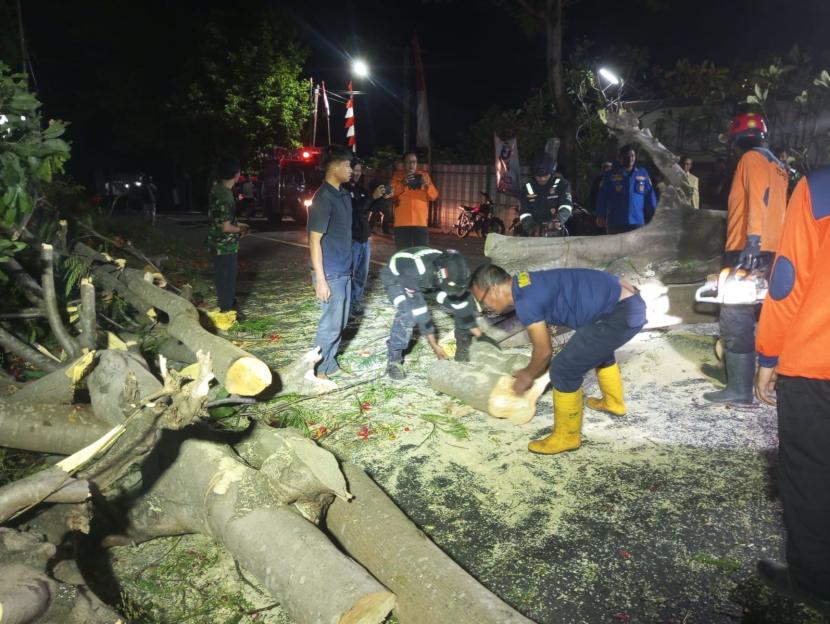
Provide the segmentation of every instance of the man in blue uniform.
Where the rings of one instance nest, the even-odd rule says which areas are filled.
[[[471,292],[480,304],[500,314],[514,307],[519,319],[527,328],[532,344],[531,360],[527,367],[516,372],[512,391],[521,395],[531,387],[535,379],[548,368],[553,389],[554,419],[551,435],[531,442],[528,448],[534,453],[555,454],[581,447],[581,430],[583,411],[583,395],[581,387],[585,373],[596,367],[602,398],[588,398],[587,404],[592,409],[623,416],[625,409],[620,371],[614,356],[615,350],[632,339],[646,323],[645,303],[636,289],[624,280],[605,272],[589,269],[557,269],[535,272],[522,272],[513,278],[499,266],[485,265],[476,270],[471,279]],[[576,331],[562,350],[553,359],[549,325],[566,326]]]
[[[555,229],[560,231],[573,212],[572,197],[569,182],[563,177],[555,173],[557,161],[548,153],[542,153],[535,160],[533,164],[533,180],[528,182],[522,187],[519,220],[522,227],[522,233],[528,235],[537,226],[552,222]]]
[[[606,174],[600,187],[596,211],[598,226],[605,227],[608,234],[614,234],[632,231],[641,227],[650,221],[656,209],[657,199],[647,170],[636,165],[636,151],[632,145],[624,145],[619,152],[619,164]]]

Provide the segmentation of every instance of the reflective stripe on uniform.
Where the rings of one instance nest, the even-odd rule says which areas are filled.
[[[422,256],[442,253],[430,248],[426,248],[415,253],[401,252],[396,253],[390,260],[389,268],[394,275],[399,275],[396,265],[398,259],[408,259],[413,260],[420,276],[426,273],[426,268],[422,260]]]
[[[427,305],[422,307],[418,308],[412,310],[412,315],[415,316],[419,316],[428,313],[428,309]]]
[[[404,295],[399,295],[393,299],[393,305],[396,307],[406,300],[406,296]]]
[[[447,297],[448,296],[446,292],[442,291],[440,291],[436,297],[436,299],[439,304],[443,304],[444,301]]]
[[[521,220],[527,217],[531,217],[532,216],[531,213],[523,213],[519,215],[519,220]]]
[[[464,308],[468,306],[468,302],[466,301],[459,304],[451,303],[451,307],[454,309],[459,310]]]

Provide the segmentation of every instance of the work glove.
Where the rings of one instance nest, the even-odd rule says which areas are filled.
[[[480,342],[484,342],[493,346],[500,350],[500,345],[494,339],[485,334],[475,339]]]
[[[752,269],[755,262],[760,256],[760,235],[749,235],[747,238],[747,242],[745,248],[741,251],[738,262],[738,267],[742,267],[748,270]]]
[[[561,224],[565,224],[571,216],[572,212],[571,208],[564,206],[558,209],[556,216],[559,220]]]

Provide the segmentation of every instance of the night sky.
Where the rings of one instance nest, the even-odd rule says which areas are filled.
[[[479,117],[481,111],[492,105],[518,106],[545,82],[543,34],[530,34],[504,9],[488,1],[383,2],[374,0],[330,2],[285,2],[311,55],[307,67],[308,74],[325,81],[330,88],[348,81],[347,53],[366,58],[374,71],[374,84],[362,83],[358,86],[368,94],[357,99],[359,132],[362,145],[401,143],[402,49],[416,29],[423,52],[433,137],[440,144],[451,145],[460,131]],[[826,0],[797,0],[786,4],[777,0],[703,0],[684,2],[676,0],[610,2],[606,0],[580,0],[566,10],[565,51],[583,36],[592,40],[599,55],[607,51],[609,66],[614,64],[613,50],[629,45],[648,49],[651,62],[668,68],[684,56],[694,61],[710,60],[727,67],[742,59],[753,60],[769,52],[783,53],[797,43],[804,49],[830,51],[830,2]]]
[[[293,0],[273,2],[285,15],[310,53],[303,74],[326,82],[331,90],[344,90],[349,79],[349,54],[366,58],[372,69],[372,81],[356,81],[355,88],[367,92],[356,99],[358,147],[364,156],[380,144],[401,148],[404,50],[416,30],[423,50],[433,141],[451,148],[465,130],[493,105],[518,107],[545,83],[544,34],[528,32],[506,9],[489,0]],[[171,85],[164,72],[169,59],[182,59],[190,53],[185,22],[199,23],[210,6],[229,7],[210,0],[179,0],[170,4],[155,0],[135,4],[124,0],[24,0],[24,24],[46,114],[69,120],[74,164],[93,154],[98,158],[110,158],[115,150],[107,129],[111,115],[130,116],[131,93],[136,92],[161,100]],[[580,0],[566,10],[565,48],[586,37],[595,42],[594,53],[614,67],[615,52],[627,44],[649,50],[650,64],[669,68],[682,57],[732,66],[742,60],[756,62],[766,54],[786,52],[794,43],[830,58],[830,0],[803,0],[784,3],[777,0],[704,0],[684,2],[676,0],[630,0],[623,2]],[[0,0],[0,33],[13,50],[16,45],[14,2]],[[121,144],[118,158],[139,160],[130,167],[152,167],[150,151],[142,154],[133,146]],[[344,143],[342,103],[332,103],[332,140]],[[240,22],[257,19],[241,4],[236,15]],[[414,69],[410,65],[410,88],[414,87]],[[628,90],[628,98],[642,95]]]

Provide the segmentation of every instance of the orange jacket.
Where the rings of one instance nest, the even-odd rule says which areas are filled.
[[[775,252],[777,249],[787,203],[788,175],[782,164],[767,149],[757,148],[746,152],[739,161],[733,180],[728,200],[726,251],[739,251],[745,248],[748,235],[759,235],[761,239],[761,250]]]
[[[425,189],[411,189],[406,186],[406,175],[404,171],[395,171],[390,183],[393,189],[393,194],[396,204],[394,219],[394,226],[415,226],[426,227],[428,222],[428,202],[438,199],[438,191],[432,182],[430,177],[426,172],[418,171],[428,185]]]
[[[768,295],[763,305],[757,334],[756,345],[761,366],[771,367],[777,365],[779,374],[818,379],[830,379],[830,253],[830,167],[824,167],[813,172],[798,183],[790,200],[779,247],[773,266]]]

